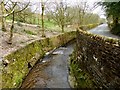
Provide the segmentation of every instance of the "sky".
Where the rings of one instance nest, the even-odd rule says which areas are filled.
[[[101,0],[67,0],[67,2],[72,4],[75,3],[75,4],[81,2],[86,2],[87,1],[90,7],[93,7],[94,3],[97,2],[101,2]],[[99,15],[101,18],[105,18],[105,13],[101,6],[99,6],[92,11],[92,12]]]
[[[63,0],[64,1],[71,5],[73,5],[77,4],[81,2],[88,2],[89,6],[92,7],[94,6],[92,5],[96,2],[100,2],[102,0]],[[98,14],[101,18],[105,18],[105,14],[104,16],[105,13],[102,8],[103,7],[98,6],[100,7],[98,7],[92,11],[93,13]],[[49,0],[46,2],[54,2],[55,1],[60,2],[61,0]],[[30,0],[33,2],[38,2],[42,0],[40,0]]]
[[[88,2],[89,6],[92,7],[94,6],[92,5],[96,2],[104,1],[102,0],[47,0],[48,1],[46,2],[51,2],[58,1],[56,2],[64,1],[71,5],[73,5],[77,4],[81,2]],[[102,8],[103,7],[98,6],[100,7],[98,7],[91,11],[92,12],[99,15],[101,18],[105,18],[105,14],[104,16],[105,13]],[[42,0],[30,0],[31,1],[32,3],[36,3],[42,1]],[[25,1],[25,2],[28,1],[30,1],[28,0],[12,0],[15,1],[24,2]],[[45,0],[43,0],[43,1],[47,1]],[[35,6],[32,7],[35,8]],[[107,0],[110,1],[112,0]],[[113,0],[115,1],[117,0]]]

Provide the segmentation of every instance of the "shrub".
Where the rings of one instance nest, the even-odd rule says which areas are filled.
[[[111,30],[112,33],[120,36],[120,24],[117,25],[113,27],[111,26],[112,27]]]

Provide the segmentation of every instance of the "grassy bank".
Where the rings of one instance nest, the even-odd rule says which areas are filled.
[[[111,32],[116,35],[120,36],[120,24],[117,25],[111,28]]]
[[[70,77],[72,77],[72,80],[69,82],[73,84],[71,86],[74,88],[93,88],[94,85],[92,79],[91,79],[89,74],[83,71],[82,70],[80,64],[78,63],[76,50],[74,50],[74,51],[70,57]]]

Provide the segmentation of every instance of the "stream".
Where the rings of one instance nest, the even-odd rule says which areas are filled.
[[[64,46],[62,46],[55,50],[50,54],[45,56],[42,61],[43,62],[38,62],[33,68],[28,75],[24,81],[21,87],[22,88],[70,88],[70,85],[68,81],[69,72],[68,67],[68,62],[70,58],[69,55],[72,54],[73,51],[75,46],[75,42],[71,42],[69,43]]]

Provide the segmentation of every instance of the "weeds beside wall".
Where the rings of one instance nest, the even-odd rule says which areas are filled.
[[[77,85],[77,87],[81,87],[81,84],[79,82],[81,81],[81,77],[85,77],[84,79],[89,81],[90,83],[91,84],[87,86],[87,85],[84,87],[90,87],[107,88],[120,88],[120,41],[116,39],[107,38],[96,35],[91,34],[84,31],[78,31],[77,34],[77,45],[76,52],[74,52],[74,53],[71,60],[71,67],[74,72],[78,72],[77,73],[73,73],[75,77],[77,77],[76,82],[78,82]],[[75,64],[76,64],[77,69],[72,68],[74,63]],[[79,74],[82,73],[82,75]],[[80,76],[77,76],[78,74]]]

